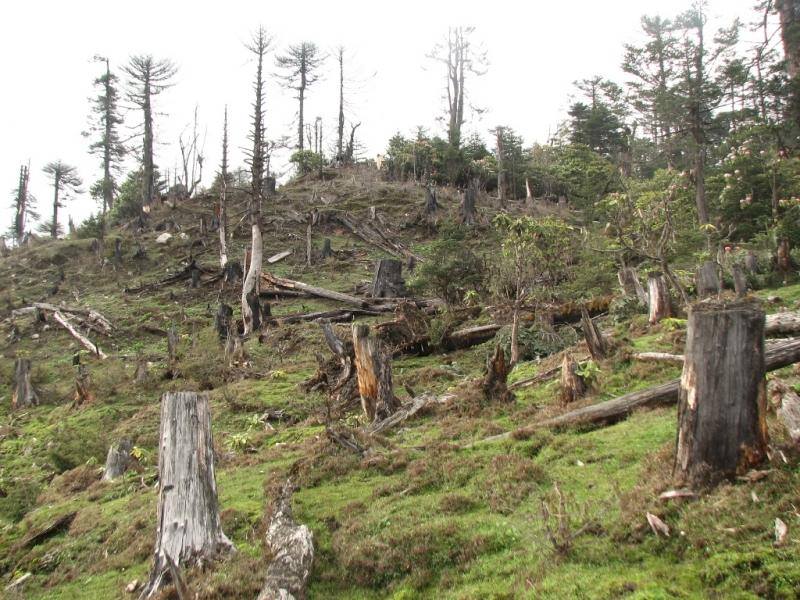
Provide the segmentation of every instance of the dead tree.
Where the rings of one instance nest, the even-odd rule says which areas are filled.
[[[618,280],[625,296],[638,298],[642,305],[648,305],[648,296],[639,279],[637,271],[634,267],[623,267],[617,274]]]
[[[717,271],[717,267],[715,261],[707,260],[698,269],[696,273],[696,287],[698,298],[702,299],[708,297],[717,295],[720,290],[720,283]]]
[[[221,302],[215,316],[214,325],[215,328],[221,341],[226,341],[227,339],[233,323],[233,308],[223,302]]]
[[[196,104],[194,111],[194,116],[191,136],[188,141],[184,141],[182,132],[179,138],[179,147],[181,158],[182,176],[178,175],[177,179],[180,192],[187,199],[193,196],[202,179],[204,157],[203,155],[204,147],[204,142],[200,143],[198,131],[198,108]]]
[[[484,400],[489,403],[496,402],[508,402],[514,399],[513,394],[508,390],[507,381],[509,370],[509,366],[506,362],[502,345],[497,344],[494,353],[487,358],[487,371],[482,383],[482,389]]]
[[[581,325],[584,337],[589,351],[593,359],[600,360],[606,357],[608,353],[608,343],[589,315],[585,306],[581,306]]]
[[[75,386],[75,391],[73,401],[73,406],[81,406],[85,404],[89,404],[94,402],[95,398],[93,391],[89,374],[85,366],[79,364],[77,367]]]
[[[399,405],[393,391],[391,357],[382,347],[379,339],[370,336],[369,325],[353,323],[352,329],[357,381],[363,409],[369,423],[379,419],[384,419],[396,411]]]
[[[39,403],[39,398],[31,383],[31,360],[24,358],[17,358],[15,362],[14,375],[14,385],[12,393],[11,403],[12,409],[26,408],[32,406],[37,406]]]
[[[765,319],[763,310],[755,303],[744,301],[730,303],[714,302],[695,304],[689,311],[684,366],[680,384],[677,449],[673,474],[681,481],[696,486],[712,485],[725,478],[731,478],[760,463],[766,455],[767,442],[764,333]]]
[[[737,297],[741,298],[745,296],[747,292],[747,281],[741,266],[734,264],[731,269],[735,292]]]
[[[266,581],[257,600],[302,599],[306,598],[306,589],[314,558],[313,534],[306,525],[299,525],[293,520],[291,500],[294,489],[291,481],[287,481],[282,488],[272,508],[272,513],[266,536],[266,542],[272,558],[267,570]]]
[[[320,255],[323,259],[331,257],[333,253],[331,246],[331,242],[330,238],[325,238],[323,241],[323,247]]]
[[[125,473],[131,465],[133,459],[131,453],[133,449],[133,445],[131,441],[127,439],[123,439],[109,448],[102,478],[103,481],[112,481]]]
[[[471,182],[464,192],[460,208],[460,214],[461,222],[466,225],[472,225],[475,223],[476,211],[475,204],[477,193],[477,185],[475,182]]]
[[[167,375],[172,378],[177,378],[177,365],[178,355],[177,350],[179,341],[179,337],[173,324],[167,332],[168,367]]]
[[[158,525],[153,565],[148,584],[140,595],[140,600],[154,597],[164,584],[169,572],[168,560],[183,568],[204,564],[233,550],[233,545],[223,532],[220,523],[214,466],[214,456],[208,395],[191,392],[169,392],[162,395],[160,431]]]
[[[424,206],[424,215],[429,219],[433,217],[439,208],[436,192],[435,188],[431,185],[426,187],[425,191],[426,193],[426,198]]]
[[[562,404],[569,404],[583,397],[586,393],[587,387],[583,378],[578,373],[578,364],[570,353],[565,352],[562,362],[561,369],[561,382],[560,399]]]
[[[657,323],[662,319],[672,316],[672,308],[669,290],[666,280],[661,272],[651,272],[648,276],[648,292],[649,322],[651,325]]]
[[[405,283],[402,277],[402,261],[394,259],[380,259],[377,263],[372,285],[372,298],[395,298],[404,297],[406,293]]]
[[[287,87],[296,91],[299,103],[298,122],[298,140],[297,149],[300,151],[304,150],[304,104],[306,90],[318,80],[318,71],[326,57],[315,44],[310,42],[302,42],[288,47],[285,55],[276,58],[276,65],[285,71],[285,74],[279,75]]]
[[[217,216],[219,224],[218,230],[220,249],[220,268],[225,269],[228,262],[228,251],[227,247],[228,235],[227,200],[228,168],[228,127],[227,104],[224,111],[223,137],[222,140],[222,158],[220,170],[220,186],[218,212]]]

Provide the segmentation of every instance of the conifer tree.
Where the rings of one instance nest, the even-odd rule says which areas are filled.
[[[51,238],[56,239],[61,229],[58,222],[58,209],[62,206],[61,202],[70,193],[80,193],[79,186],[82,185],[82,180],[78,177],[76,167],[69,165],[59,160],[46,164],[42,171],[52,177],[54,193],[52,221],[44,225],[49,230]]]
[[[308,42],[302,42],[295,45],[290,45],[287,49],[286,54],[276,58],[276,65],[283,70],[284,74],[280,76],[289,88],[297,91],[297,98],[299,102],[298,123],[298,138],[297,149],[301,152],[304,148],[304,105],[306,90],[318,81],[318,70],[326,58],[314,43]]]

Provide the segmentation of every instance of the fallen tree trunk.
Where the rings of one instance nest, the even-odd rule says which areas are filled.
[[[658,362],[670,362],[679,364],[683,364],[684,360],[684,356],[682,355],[659,352],[643,352],[639,353],[634,353],[631,357],[636,360]]]
[[[267,547],[273,557],[267,569],[266,580],[257,600],[286,600],[293,599],[302,600],[306,598],[306,589],[313,563],[314,555],[313,534],[306,525],[298,525],[293,518],[291,500],[294,490],[291,480],[287,480],[273,506],[272,514],[266,536]]]
[[[284,325],[301,322],[312,321],[323,319],[333,322],[348,322],[353,320],[359,316],[378,316],[384,313],[378,311],[361,309],[337,309],[339,310],[321,311],[317,311],[309,313],[300,313],[276,317],[272,317],[266,321],[265,325]]]
[[[64,314],[68,314],[73,315],[77,318],[82,317],[81,324],[98,332],[105,335],[110,336],[113,329],[111,322],[100,313],[92,309],[69,306],[58,306],[46,303],[36,302],[27,307],[16,309],[12,311],[12,316],[18,316],[29,313],[34,313],[38,310],[53,313],[58,311]]]
[[[310,285],[299,281],[278,277],[266,272],[261,273],[262,280],[275,287],[284,288],[304,292],[314,296],[345,303],[361,308],[369,308],[370,304],[367,300],[346,294]]]
[[[372,423],[366,427],[367,434],[374,434],[381,433],[396,426],[428,408],[435,405],[442,405],[456,396],[452,394],[446,394],[442,396],[436,396],[425,392],[424,394],[414,397],[411,401],[403,405],[396,412],[385,419]]]
[[[608,343],[589,315],[585,307],[581,307],[581,326],[588,350],[594,360],[600,360],[606,357],[608,353]]]
[[[67,319],[60,311],[54,311],[52,314],[55,321],[61,325],[71,335],[86,348],[101,359],[106,359],[108,357],[99,346],[77,331]]]
[[[339,212],[329,211],[325,213],[320,213],[320,220],[336,221],[362,240],[383,250],[397,257],[404,258],[412,257],[419,262],[424,262],[424,258],[414,253],[402,244],[392,239],[372,221],[360,220],[355,219],[352,215],[346,212]]]

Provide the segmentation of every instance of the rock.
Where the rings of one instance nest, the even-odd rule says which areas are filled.
[[[155,241],[159,244],[167,244],[170,240],[172,238],[172,234],[168,233],[169,232],[164,232],[157,237]]]
[[[139,585],[139,580],[135,579],[126,586],[125,591],[127,593],[133,593],[138,589]]]

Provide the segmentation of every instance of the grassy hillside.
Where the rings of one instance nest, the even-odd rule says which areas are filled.
[[[173,219],[188,238],[175,235],[166,246],[154,242],[159,232],[112,231],[109,239],[122,238],[123,263],[115,263],[110,242],[101,265],[86,239],[40,242],[0,260],[0,316],[3,320],[0,407],[0,572],[4,586],[29,571],[32,576],[18,589],[5,592],[8,598],[121,598],[129,582],[147,580],[156,532],[157,443],[160,394],[171,389],[210,391],[222,527],[238,549],[235,555],[187,578],[200,598],[253,598],[261,587],[268,558],[264,550],[264,515],[276,488],[291,472],[299,488],[294,498],[294,518],[313,529],[316,552],[310,598],[793,598],[800,595],[800,567],[797,563],[800,490],[799,458],[770,414],[773,449],[767,475],[758,481],[723,485],[697,501],[665,503],[657,498],[669,486],[677,424],[674,407],[642,411],[613,426],[540,432],[493,443],[472,443],[559,412],[557,379],[518,391],[512,404],[484,405],[474,390],[492,343],[446,354],[400,357],[393,362],[396,395],[408,399],[405,384],[417,391],[454,392],[455,400],[375,439],[364,459],[327,440],[324,425],[325,399],[321,392],[305,393],[297,386],[317,369],[316,353],[327,354],[319,327],[311,323],[265,328],[262,337],[245,342],[245,357],[229,366],[211,324],[220,299],[239,309],[238,290],[213,284],[193,289],[185,282],[138,294],[125,294],[123,288],[155,281],[184,267],[192,253],[204,267],[216,268],[216,236],[198,240],[198,218],[212,207],[200,201],[153,214],[153,223]],[[424,196],[422,188],[381,182],[373,172],[353,173],[330,182],[300,181],[287,186],[266,213],[265,256],[293,248],[290,258],[266,268],[272,272],[347,293],[371,277],[375,260],[386,255],[335,226],[314,233],[316,248],[329,236],[337,255],[311,267],[304,266],[305,226],[299,218],[314,206],[351,211],[362,219],[373,205],[407,246],[426,257],[436,228],[401,226],[411,221]],[[643,314],[620,320],[604,319],[616,342],[614,355],[600,364],[587,404],[677,377],[678,367],[632,362],[627,357],[632,350],[682,351],[684,322],[676,320],[648,329]],[[114,337],[95,339],[110,356],[105,362],[90,356],[61,328],[26,317],[11,318],[11,310],[35,301],[83,305],[102,312],[115,326]],[[41,406],[12,412],[10,396],[14,357],[29,356]],[[99,480],[109,444],[124,436],[132,440],[141,467],[108,484]],[[73,405],[76,351],[89,370],[95,402]],[[273,316],[337,307],[335,303],[314,299],[288,299],[272,303]],[[172,326],[180,333],[178,377],[166,378],[166,338],[152,331]],[[509,376],[512,382],[546,370],[555,359],[520,363]],[[33,544],[30,537],[59,517],[77,513],[67,528]],[[758,292],[782,297],[770,307],[796,307],[800,286]],[[670,525],[670,537],[656,537],[646,523],[648,510]],[[775,517],[789,524],[788,546],[773,547]],[[447,220],[457,213],[457,195],[446,190],[439,197]],[[488,256],[497,251],[484,244],[485,223],[468,243]],[[140,359],[149,361],[148,381],[137,385],[133,374]],[[247,231],[240,227],[231,255],[242,256]],[[277,408],[286,411],[283,419],[266,423],[258,417]],[[344,419],[352,427],[364,421],[356,406]],[[484,223],[495,207],[483,198]],[[349,325],[336,325],[341,337],[349,336]],[[466,325],[492,320],[485,312]],[[133,258],[139,245],[147,249],[145,258]],[[779,374],[795,382],[792,368]]]

